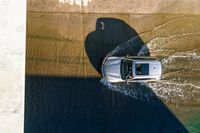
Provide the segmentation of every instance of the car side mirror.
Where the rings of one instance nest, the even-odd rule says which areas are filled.
[[[128,75],[125,80],[127,84],[129,84],[128,79]]]
[[[129,55],[126,55],[126,59],[128,59]]]
[[[127,78],[126,80],[126,84],[129,84],[129,82]]]

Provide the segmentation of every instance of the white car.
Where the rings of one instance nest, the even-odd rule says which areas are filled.
[[[158,80],[161,78],[162,72],[162,65],[160,61],[158,59],[149,57],[136,56],[116,57],[112,57],[112,56],[104,59],[101,70],[102,72],[102,76],[108,80],[110,82],[130,82],[153,81]]]

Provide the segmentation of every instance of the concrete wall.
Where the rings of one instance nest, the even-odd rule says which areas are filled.
[[[2,0],[0,3],[0,42],[0,57],[1,55],[0,62],[0,102],[0,133],[23,133],[24,104],[24,91],[25,59],[25,28],[26,24],[25,20],[26,12],[26,5],[25,1],[21,0],[17,1],[12,1]]]

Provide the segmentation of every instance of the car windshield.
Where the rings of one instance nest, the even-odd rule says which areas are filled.
[[[131,60],[123,59],[121,62],[121,76],[123,80],[128,79],[132,77],[132,61]]]

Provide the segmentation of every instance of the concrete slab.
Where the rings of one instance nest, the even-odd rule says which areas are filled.
[[[82,66],[83,53],[82,24],[82,20],[81,15],[73,14],[67,14],[59,13],[61,14],[30,13],[27,20],[28,25],[27,32],[27,62],[26,66],[27,74],[34,74],[57,75],[64,75],[68,74],[68,76],[78,76],[80,72],[78,68]]]
[[[160,0],[150,0],[152,1],[146,0],[127,0],[123,1],[117,0],[119,1],[113,0],[108,1],[96,0],[41,0],[28,0],[28,11],[37,12],[74,12],[95,13],[123,13],[144,14],[200,14],[200,1],[198,0],[164,0],[166,1]]]
[[[28,0],[27,3],[27,10],[33,12],[81,12],[82,10],[81,5],[71,4],[63,2],[65,0]]]
[[[199,26],[200,20],[200,16],[198,15],[130,15],[129,20],[131,26],[134,27],[144,42],[147,44],[151,51],[151,54],[157,56],[168,56],[176,52],[189,51],[195,49],[199,49],[200,35],[200,24]]]
[[[124,1],[117,0],[119,1],[113,0],[107,1],[97,0],[93,0],[87,5],[89,6],[83,6],[83,10],[84,12],[97,13],[128,13],[147,14],[199,14],[200,12],[200,1],[196,0],[164,0],[166,1],[160,0],[150,0],[152,1],[146,0],[122,0]]]
[[[17,1],[6,1],[2,0],[4,1],[0,1],[0,9],[1,7],[0,14],[0,53],[0,92],[0,133],[23,133],[24,110],[24,93],[25,65],[25,40],[26,18],[25,20],[26,14],[26,2],[21,0]]]
[[[27,39],[27,74],[34,74],[73,76],[101,76],[96,72],[101,70],[100,69],[101,64],[95,64],[99,67],[97,71],[91,59],[97,55],[101,61],[105,55],[121,43],[135,36],[140,36],[144,43],[148,45],[152,56],[159,56],[163,57],[171,55],[176,52],[180,52],[197,49],[199,48],[200,37],[200,25],[199,27],[200,19],[200,15],[144,15],[122,14],[102,14],[60,13],[29,13],[28,16]],[[133,30],[136,34],[129,33],[127,29]],[[101,31],[102,21],[105,29]],[[117,24],[118,20],[121,24]],[[92,48],[92,52],[88,49]],[[109,20],[112,19],[112,22]]]

